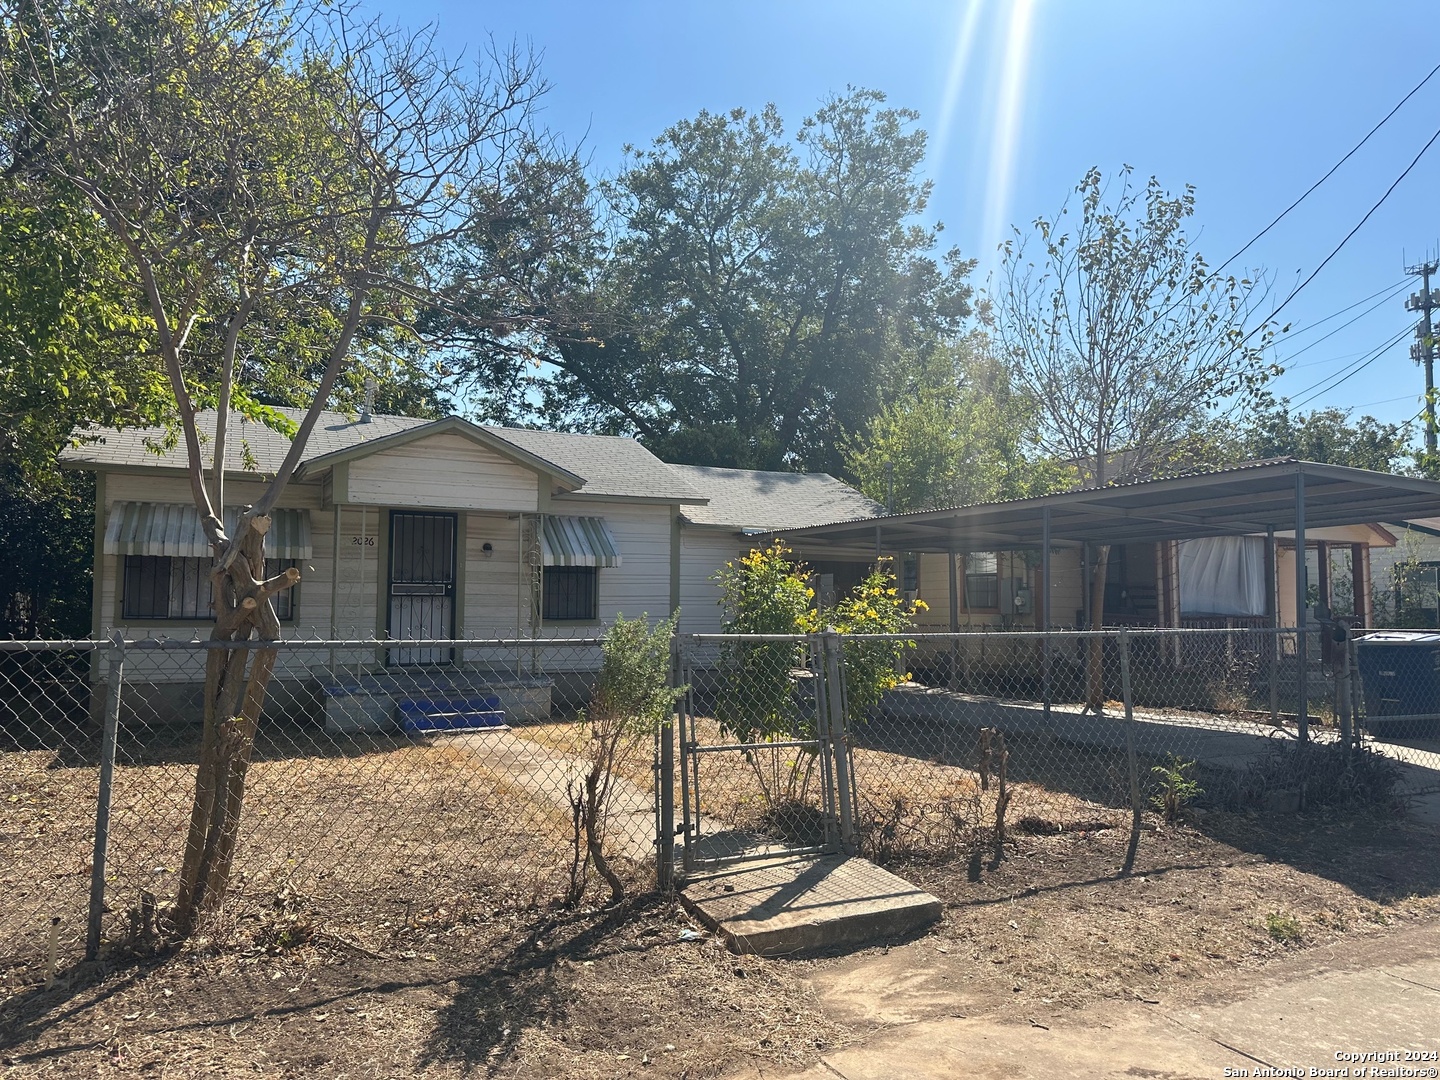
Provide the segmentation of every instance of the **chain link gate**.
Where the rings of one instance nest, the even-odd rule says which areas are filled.
[[[681,635],[677,641],[679,677],[686,690],[679,711],[682,812],[682,865],[686,874],[740,861],[788,856],[834,854],[853,849],[853,780],[846,732],[838,634],[808,635]]]

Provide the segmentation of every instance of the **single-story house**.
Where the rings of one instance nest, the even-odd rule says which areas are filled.
[[[1363,621],[1370,624],[1370,551],[1394,547],[1396,534],[1377,522],[1412,519],[1440,511],[1440,483],[1292,459],[1274,459],[1203,473],[1023,499],[857,519],[788,532],[785,540],[837,559],[883,552],[906,556],[906,587],[927,601],[921,629],[936,631],[999,629],[1036,630],[1104,625],[1213,628],[1305,625],[1318,605],[1344,610],[1343,593],[1332,579],[1332,562],[1342,564]],[[989,661],[1006,666],[1025,661],[1042,646],[1036,637],[978,645]],[[1108,557],[1104,613],[1090,613],[1083,583],[1102,550]],[[1054,639],[1046,646],[1060,652],[1074,648],[1074,639]],[[1296,547],[1304,551],[1305,574],[1297,574]],[[1303,638],[1292,645],[1304,655]]]
[[[1372,560],[1374,602],[1390,625],[1427,628],[1440,627],[1440,516],[1387,523],[1386,528],[1397,536],[1397,545],[1383,552],[1376,552]]]
[[[754,472],[669,465],[632,439],[476,425],[454,416],[438,420],[326,412],[311,435],[302,464],[274,512],[266,549],[275,573],[289,564],[301,569],[301,582],[276,605],[287,638],[337,640],[562,639],[593,636],[615,615],[663,617],[679,607],[684,632],[720,630],[716,570],[752,546],[751,536],[876,513],[880,507],[829,475]],[[92,633],[100,638],[119,628],[132,638],[208,636],[210,615],[209,548],[190,496],[183,447],[169,446],[158,428],[85,431],[61,462],[97,475]],[[497,665],[493,654],[457,656],[447,647],[419,646],[361,650],[321,650],[287,655],[282,676],[339,685],[404,667],[459,671]],[[226,516],[256,499],[291,445],[285,436],[236,415],[230,425],[226,466]],[[148,653],[126,661],[131,682],[188,689],[156,692],[155,713],[189,709],[201,667],[199,654]],[[593,670],[597,654],[554,646],[513,652],[508,674],[522,689],[561,670]],[[197,422],[208,446],[216,414],[202,411]]]

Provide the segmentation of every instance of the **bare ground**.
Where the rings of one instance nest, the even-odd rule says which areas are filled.
[[[1436,917],[1440,903],[1440,834],[1385,818],[1208,813],[1174,826],[1149,818],[1134,877],[1116,877],[1127,836],[1113,808],[1020,779],[1004,855],[934,839],[967,836],[993,813],[993,790],[977,795],[971,777],[913,758],[870,762],[885,784],[866,789],[878,806],[926,781],[958,791],[948,817],[926,821],[925,844],[892,844],[888,866],[939,895],[947,910],[933,933],[846,957],[800,961],[735,959],[698,933],[672,901],[645,896],[613,909],[566,911],[552,902],[563,873],[564,817],[444,746],[375,745],[317,763],[275,750],[257,761],[247,879],[230,914],[207,938],[159,956],[119,935],[128,914],[120,905],[108,924],[117,943],[103,964],[66,966],[50,991],[32,957],[9,965],[0,984],[0,1076],[7,1077],[500,1077],[713,1076],[745,1064],[795,1069],[884,1025],[939,1014],[1030,1016],[1121,1000],[1186,1001],[1217,981],[1332,942]],[[69,893],[84,891],[92,769],[29,753],[0,754],[0,887],[38,917]],[[169,823],[184,820],[186,795],[155,801],[187,774],[182,755],[158,752],[126,768],[133,804]],[[135,896],[146,872],[179,841],[132,848],[121,883]],[[557,726],[540,740],[564,750],[565,731]],[[641,889],[645,869],[631,866],[632,887]],[[891,1010],[904,984],[904,1016]],[[969,833],[939,824],[967,820]]]

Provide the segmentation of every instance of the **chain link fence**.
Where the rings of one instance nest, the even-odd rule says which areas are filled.
[[[1142,821],[1195,806],[1269,813],[1350,803],[1391,805],[1404,796],[1440,791],[1440,634],[1346,634],[1327,624],[1309,632],[1238,628],[889,635],[677,636],[673,680],[686,688],[673,727],[623,750],[609,765],[604,847],[637,888],[668,884],[674,842],[689,873],[736,858],[850,849],[887,863],[922,857],[962,872],[985,852],[1001,857],[1006,836],[1132,829],[1131,857]],[[595,740],[581,718],[601,666],[601,639],[409,642],[282,641],[252,759],[230,894],[207,933],[267,944],[285,935],[327,933],[366,949],[394,932],[572,897],[580,856],[577,800],[596,764]],[[10,990],[87,951],[142,947],[162,936],[190,821],[199,749],[206,642],[0,642],[0,980]]]
[[[812,635],[691,635],[680,640],[681,676],[688,691],[682,703],[679,732],[682,749],[683,861],[688,873],[744,855],[804,854],[837,849],[840,844],[836,777],[837,762],[825,691],[828,686],[823,655]]]
[[[261,946],[282,935],[329,933],[360,947],[375,947],[396,929],[489,917],[497,910],[544,903],[570,893],[581,867],[578,809],[594,750],[583,716],[601,663],[600,639],[428,642],[282,641],[253,751],[231,884],[222,913],[204,932],[249,938]],[[163,934],[166,904],[173,899],[192,811],[200,741],[206,642],[0,643],[0,933],[0,969],[6,982],[31,981],[43,966],[80,957],[90,929],[92,952],[143,945]],[[643,888],[652,882],[656,812],[653,742],[621,747],[602,828],[611,864]]]
[[[861,850],[877,858],[971,856],[987,845],[1001,845],[1007,831],[1050,834],[1131,827],[1137,835],[1146,814],[1177,815],[1188,805],[1263,812],[1338,804],[1392,805],[1406,796],[1440,791],[1440,635],[1387,647],[1324,626],[1305,635],[1286,629],[1123,630],[842,637],[846,673],[889,662],[901,682],[874,706],[847,717],[853,764],[856,839]]]

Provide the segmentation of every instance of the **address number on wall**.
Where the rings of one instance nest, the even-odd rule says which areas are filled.
[[[350,542],[352,546],[371,547],[375,547],[376,539],[374,536],[365,536],[355,535],[351,537]]]

